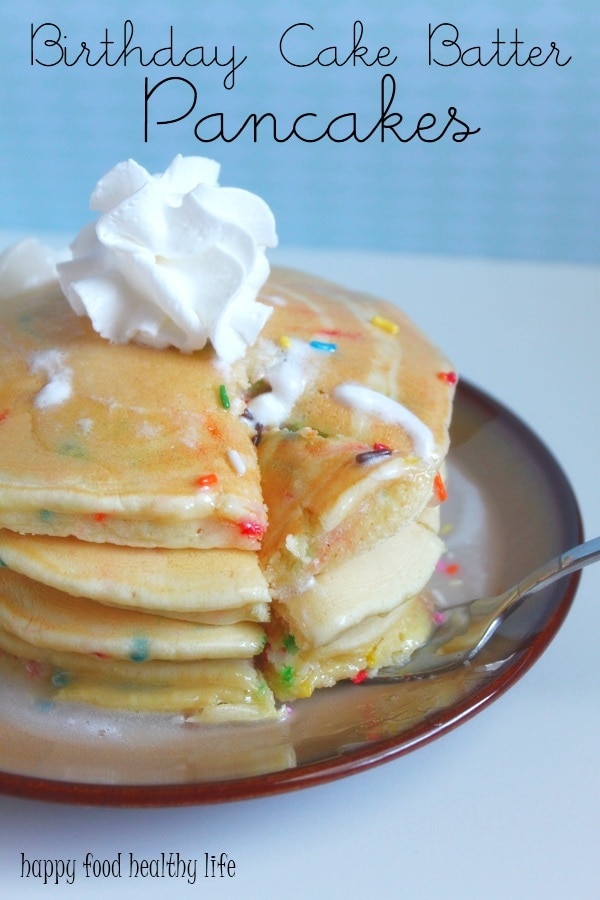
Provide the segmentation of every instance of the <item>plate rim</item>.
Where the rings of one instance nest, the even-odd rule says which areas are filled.
[[[562,596],[541,631],[534,635],[499,672],[498,676],[484,682],[442,711],[435,721],[422,720],[401,734],[372,742],[337,757],[308,763],[280,771],[225,780],[162,784],[111,784],[60,780],[0,771],[0,794],[27,799],[73,805],[138,808],[192,806],[254,799],[303,789],[357,774],[408,754],[453,730],[480,712],[501,696],[527,672],[549,646],[560,629],[573,603],[581,575],[579,570],[563,580]],[[566,473],[548,446],[522,419],[499,400],[465,378],[457,385],[457,398],[464,396],[466,401],[488,413],[492,410],[526,443],[533,446],[541,466],[552,477],[553,491],[565,516],[565,531],[573,532],[572,544],[583,541],[583,523],[578,501]]]

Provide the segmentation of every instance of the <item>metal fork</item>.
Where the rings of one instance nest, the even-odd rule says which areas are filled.
[[[443,611],[439,617],[440,621],[429,641],[422,647],[416,650],[405,664],[383,668],[371,679],[378,682],[422,678],[442,673],[461,666],[474,658],[509,614],[521,604],[526,598],[556,581],[600,559],[600,537],[596,537],[557,556],[533,571],[504,593],[493,597],[476,599]]]

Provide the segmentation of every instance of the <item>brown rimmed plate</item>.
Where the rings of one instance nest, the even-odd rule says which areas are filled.
[[[273,724],[198,726],[159,717],[133,716],[43,703],[13,673],[0,671],[0,792],[42,800],[113,806],[157,806],[199,804],[251,798],[302,788],[355,773],[410,752],[459,725],[509,688],[538,658],[558,631],[575,595],[579,573],[550,586],[511,615],[473,665],[432,679],[402,684],[340,685],[293,704],[284,720]],[[582,540],[579,509],[568,480],[555,459],[525,424],[489,395],[463,381],[457,389],[449,470],[450,496],[444,507],[444,530],[448,550],[431,588],[445,602],[496,592],[547,559]]]

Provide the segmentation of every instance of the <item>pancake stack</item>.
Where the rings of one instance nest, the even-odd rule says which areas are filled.
[[[257,342],[241,361],[224,366],[209,347],[191,354],[105,341],[71,309],[57,286],[48,286],[1,301],[0,326],[0,649],[22,660],[29,674],[46,682],[57,699],[142,711],[171,712],[199,721],[255,720],[280,715],[278,701],[297,699],[343,679],[361,680],[369,672],[403,658],[429,637],[432,618],[423,590],[444,547],[437,534],[454,379],[448,362],[395,307],[296,272],[275,268],[258,299],[274,309]]]

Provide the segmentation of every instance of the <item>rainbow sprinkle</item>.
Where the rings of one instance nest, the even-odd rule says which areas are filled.
[[[365,465],[382,458],[392,456],[392,450],[383,445],[381,445],[371,450],[364,451],[356,455],[355,460],[359,465]]]
[[[365,681],[367,677],[367,669],[361,669],[351,680],[353,684],[359,684]]]
[[[282,681],[285,685],[290,686],[293,682],[295,674],[293,666],[288,665],[281,668],[280,675]]]
[[[231,405],[226,386],[222,383],[219,387],[219,395],[222,408],[229,411]]]
[[[438,471],[434,479],[434,489],[437,497],[440,502],[444,502],[447,498],[447,492],[442,476]]]
[[[244,475],[246,471],[246,466],[242,458],[237,450],[233,449],[228,449],[227,454],[229,462],[232,468],[236,474],[240,475]]]
[[[238,522],[238,527],[242,535],[258,537],[262,537],[265,531],[265,527],[260,522],[246,521]]]
[[[209,488],[213,486],[218,483],[218,476],[214,473],[209,473],[199,477],[196,481],[196,486],[203,489],[205,488]]]
[[[63,670],[56,670],[53,674],[51,679],[52,683],[55,687],[61,687],[67,685],[71,679],[69,673]]]
[[[322,352],[326,352],[331,353],[337,351],[337,344],[332,342],[328,342],[316,340],[311,340],[309,345],[313,348]]]
[[[43,665],[39,662],[34,660],[28,660],[25,665],[25,670],[29,677],[33,679],[38,679],[42,677],[44,673],[44,669]]]
[[[436,570],[448,576],[452,576],[458,574],[460,570],[460,566],[455,562],[449,562],[444,559],[440,559],[436,566]]]
[[[458,380],[458,374],[454,371],[448,371],[446,372],[439,372],[437,376],[440,380],[452,385],[456,384]]]
[[[129,655],[130,660],[136,662],[143,662],[147,660],[150,654],[150,645],[148,639],[141,637],[136,637],[132,643],[132,649]]]
[[[257,422],[255,428],[255,433],[252,439],[253,446],[258,446],[260,443],[264,429],[264,427],[261,422]]]
[[[280,346],[284,349],[290,349],[292,345],[292,341],[291,340],[287,335],[284,335],[280,337],[279,342]]]
[[[282,642],[282,646],[285,651],[293,655],[299,651],[294,635],[289,633],[284,636]]]
[[[391,321],[383,317],[375,315],[371,319],[371,324],[392,335],[396,335],[399,331],[399,327],[397,323]]]

